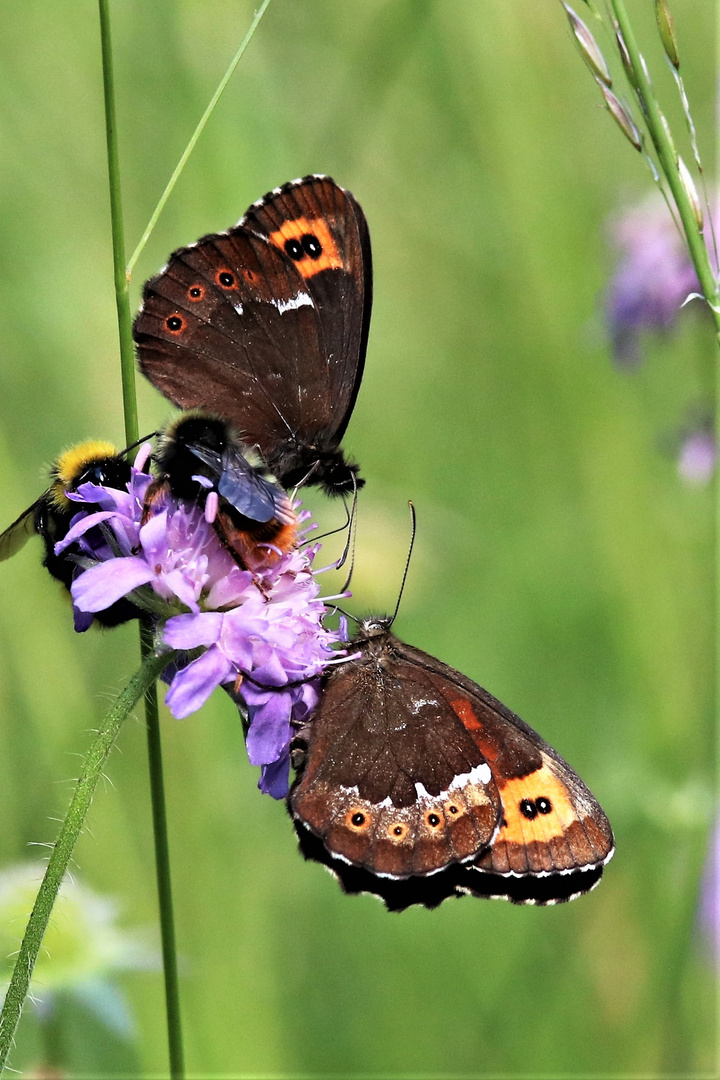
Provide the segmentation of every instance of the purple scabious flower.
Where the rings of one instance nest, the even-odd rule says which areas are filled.
[[[708,427],[697,430],[686,432],[683,438],[678,457],[677,468],[681,478],[691,484],[703,484],[711,479],[715,469],[717,456],[717,449],[714,434]]]
[[[179,657],[171,666],[166,702],[174,716],[181,719],[198,710],[217,686],[225,687],[250,720],[246,738],[250,762],[262,767],[259,789],[281,799],[288,793],[289,749],[294,725],[305,720],[318,703],[322,670],[337,655],[338,634],[322,627],[325,608],[312,567],[319,545],[282,554],[276,550],[258,556],[251,568],[242,569],[220,541],[202,506],[177,500],[167,491],[148,508],[145,496],[153,477],[140,468],[133,468],[126,492],[93,484],[81,484],[75,497],[80,510],[83,502],[101,509],[78,514],[65,538],[55,546],[57,555],[73,545],[82,552],[81,571],[71,587],[74,606],[84,613],[101,612],[122,597],[129,597],[138,607],[150,613],[156,623],[159,647],[178,651]],[[306,522],[310,515],[303,512],[297,519]]]
[[[711,834],[710,843],[701,886],[699,917],[700,928],[709,947],[714,964],[720,967],[720,818],[717,818]]]
[[[683,304],[691,293],[700,292],[700,286],[685,244],[664,202],[656,197],[628,210],[611,224],[611,239],[620,254],[620,262],[607,294],[605,306],[615,359],[620,366],[633,367],[640,362],[640,334],[646,330],[667,331],[671,329]]]

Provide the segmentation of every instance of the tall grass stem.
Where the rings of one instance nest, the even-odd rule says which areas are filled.
[[[712,313],[717,337],[720,345],[720,306],[718,300],[718,287],[710,262],[708,251],[702,233],[698,227],[692,202],[683,184],[670,139],[662,120],[662,116],[635,40],[634,33],[625,8],[624,0],[609,0],[623,36],[638,87],[637,93],[642,99],[647,126],[661,165],[679,212],[690,255],[701,285],[702,291]]]
[[[162,212],[167,201],[210,117],[254,35],[263,16],[271,0],[264,0],[256,12],[249,28],[203,114],[164,190],[140,240],[127,265],[126,276],[129,280],[136,263],[146,244]]]

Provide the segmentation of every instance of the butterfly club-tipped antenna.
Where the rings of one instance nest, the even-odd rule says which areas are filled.
[[[411,519],[411,537],[403,575],[397,600],[395,609],[387,624],[388,629],[392,626],[397,616],[405,587],[412,555],[413,551],[417,528],[417,521],[415,508],[413,502],[409,500],[408,505],[410,509]]]
[[[353,498],[350,510],[344,496],[342,496],[346,519],[342,525],[312,538],[310,542],[315,543],[348,529],[348,537],[342,554],[333,569],[341,569],[347,560],[352,542],[354,559],[354,541],[352,537],[356,518],[358,491],[356,479],[353,474]],[[293,502],[301,484],[297,484],[292,494]],[[352,570],[342,590],[343,592],[349,586]],[[301,483],[305,483],[316,467],[314,466]]]
[[[337,569],[341,569],[350,555],[349,571],[340,593],[345,593],[350,585],[354,571],[357,529],[357,506],[358,492],[355,474],[352,474],[353,486],[353,498],[351,510],[348,512],[346,503],[345,508],[348,515],[347,525],[348,529],[347,538],[343,553],[337,564]]]

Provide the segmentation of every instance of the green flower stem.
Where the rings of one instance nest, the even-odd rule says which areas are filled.
[[[136,263],[145,246],[184,167],[230,79],[256,31],[259,24],[271,0],[264,0],[256,12],[249,28],[210,101],[186,147],[156,207],[140,240],[127,265],[126,275],[129,280]]]
[[[5,1067],[10,1052],[36,960],[52,910],[90,806],[99,779],[110,751],[123,723],[139,699],[154,684],[156,679],[175,654],[166,653],[159,657],[151,653],[117,698],[88,752],[69,807],[55,844],[23,938],[0,1016],[0,1071]]]
[[[180,1007],[180,1000],[176,950],[166,808],[162,762],[157,687],[154,681],[148,688],[145,701],[149,773],[160,922],[166,1005],[170,1075],[175,1080],[184,1076],[184,1061]],[[153,635],[148,626],[141,624],[141,654],[145,663],[153,654],[154,648]]]
[[[173,1080],[180,1080],[184,1074],[179,994],[167,828],[157,694],[154,684],[145,701],[145,712],[148,742],[149,773],[165,986],[166,1016],[170,1069]],[[137,442],[139,429],[138,425],[132,328],[129,300],[129,282],[125,267],[125,252],[115,106],[111,39],[108,0],[99,0],[109,184],[110,190],[114,272],[119,335],[126,439],[128,444]],[[143,665],[151,663],[153,654],[152,632],[148,620],[142,620],[140,626],[140,643]]]
[[[110,195],[114,277],[118,322],[126,445],[131,445],[139,439],[139,433],[131,317],[129,297],[129,282],[125,267],[125,253],[114,86],[109,7],[109,0],[99,0],[99,5],[108,168]]]
[[[712,313],[719,345],[720,341],[720,296],[704,239],[696,221],[691,201],[682,183],[673,148],[664,126],[659,108],[642,62],[623,0],[609,0],[626,45],[642,102],[646,123],[663,171],[669,185],[681,219],[691,258],[699,279],[703,293]]]

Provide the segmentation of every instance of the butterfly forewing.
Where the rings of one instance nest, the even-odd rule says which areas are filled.
[[[322,318],[322,340],[328,367],[328,387],[336,419],[334,438],[339,441],[347,425],[363,372],[372,303],[372,262],[368,227],[363,211],[353,197],[327,177],[316,176],[286,185],[257,202],[242,219],[241,225],[264,236],[279,249],[299,254],[296,264]]]
[[[503,820],[490,848],[475,860],[476,866],[496,874],[550,874],[567,872],[605,863],[613,853],[613,835],[607,818],[588,788],[564,760],[534,730],[481,687],[435,658],[403,644],[403,653],[409,662],[423,666],[444,686],[454,688],[456,709],[490,766],[502,800]]]

